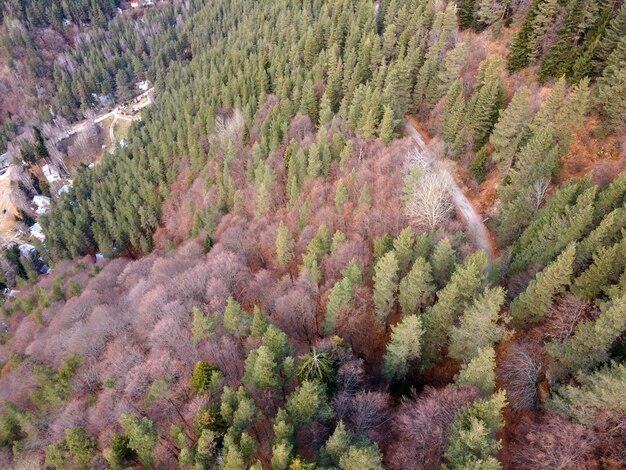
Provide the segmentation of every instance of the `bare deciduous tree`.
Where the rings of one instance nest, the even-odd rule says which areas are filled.
[[[555,414],[547,414],[534,423],[527,418],[518,425],[518,438],[511,447],[511,455],[513,467],[527,470],[554,469],[581,470],[593,469],[597,468],[597,461],[594,456],[595,444],[595,436],[590,429],[582,425],[573,423]]]
[[[444,448],[447,440],[449,426],[460,408],[479,397],[479,392],[475,387],[464,386],[462,387],[448,387],[441,389],[428,388],[419,396],[415,396],[411,399],[403,401],[395,415],[392,422],[393,439],[386,457],[386,467],[393,470],[423,470],[440,467]]]
[[[547,320],[544,327],[546,336],[561,342],[573,334],[576,324],[582,319],[589,316],[591,309],[591,302],[587,299],[582,298],[568,293],[558,299],[551,309]]]
[[[446,220],[453,208],[451,197],[449,192],[450,182],[449,176],[445,173],[439,173],[431,172],[423,175],[420,180],[412,198],[408,203],[406,207],[407,214],[416,227],[432,230]]]
[[[542,363],[538,357],[536,352],[531,350],[530,346],[523,344],[513,343],[510,348],[499,367],[499,374],[502,379],[505,390],[506,389],[509,405],[513,411],[519,411],[531,409],[536,409],[539,403],[538,385],[544,374],[544,368]]]

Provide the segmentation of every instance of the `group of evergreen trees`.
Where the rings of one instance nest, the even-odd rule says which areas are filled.
[[[501,468],[495,457],[507,394],[495,387],[497,345],[534,328],[552,390],[547,406],[561,414],[589,424],[602,412],[623,413],[613,402],[625,375],[616,346],[626,327],[626,171],[605,187],[592,186],[590,178],[565,183],[543,200],[589,104],[590,76],[598,78],[597,97],[616,127],[623,110],[610,94],[623,92],[623,39],[617,39],[623,8],[614,16],[615,4],[532,2],[509,52],[508,61],[489,55],[479,66],[475,83],[469,88],[459,75],[470,48],[468,41],[455,42],[457,13],[453,3],[383,0],[377,10],[370,0],[292,1],[217,0],[202,6],[200,1],[147,49],[136,70],[153,63],[159,100],[132,129],[130,144],[93,169],[82,169],[69,194],[62,195],[43,222],[48,247],[57,257],[74,257],[99,251],[109,258],[120,254],[143,255],[153,251],[153,234],[162,222],[162,205],[184,178],[186,185],[199,178],[212,202],[208,207],[189,206],[193,217],[188,236],[206,235],[205,252],[213,250],[213,232],[222,214],[232,212],[275,223],[275,237],[268,242],[276,258],[254,260],[278,279],[296,278],[313,291],[327,284],[327,295],[314,301],[313,326],[300,344],[260,309],[230,295],[215,313],[194,307],[189,331],[193,348],[217,338],[242,356],[236,377],[228,380],[214,363],[195,359],[188,391],[202,398],[193,420],[184,417],[165,432],[148,418],[131,411],[118,417],[120,434],[114,434],[101,455],[113,469],[133,465],[153,466],[159,439],[176,444],[170,451],[186,468],[260,469],[259,454],[270,455],[272,469],[316,467],[298,454],[298,434],[316,435],[314,450],[321,465],[347,470],[383,469],[383,454],[374,439],[337,410],[364,387],[361,369],[350,375],[356,359],[350,346],[337,336],[348,312],[357,305],[388,342],[375,357],[382,374],[369,378],[382,388],[402,389],[444,364],[454,369],[446,389],[467,391],[473,398],[457,408],[440,428],[441,456],[449,469]],[[358,137],[391,142],[406,111],[427,115],[443,98],[442,133],[447,155],[457,159],[468,147],[477,152],[477,173],[489,158],[499,170],[497,233],[502,251],[498,260],[488,260],[483,251],[468,254],[455,236],[442,230],[417,234],[410,226],[371,240],[366,264],[349,256],[331,281],[327,259],[341,251],[351,234],[308,223],[313,196],[300,194],[316,180],[337,177],[330,191],[330,213],[343,215],[357,192],[359,210],[373,203],[367,182],[357,189],[346,165]],[[47,448],[46,465],[87,467],[97,451],[94,438],[76,426]],[[529,86],[518,87],[507,105],[501,80],[505,70],[518,70],[540,59],[540,77],[557,79],[534,115]],[[480,31],[513,16],[508,2],[465,1],[458,12],[461,25]],[[39,389],[58,401],[67,400],[67,384],[72,370],[41,369]],[[7,404],[0,425],[12,445],[20,441],[25,412]],[[143,398],[145,408],[162,399],[178,410],[167,379],[154,380]],[[561,319],[555,307],[567,295],[586,303],[592,315]],[[539,51],[555,17],[564,17],[545,55]],[[557,320],[570,324],[559,337],[541,333],[548,323]],[[406,176],[408,196],[419,182],[419,168]],[[193,61],[176,60],[189,44]],[[74,78],[61,78],[61,88],[73,88]],[[272,212],[270,200],[283,205]],[[299,123],[307,139],[297,137]],[[125,71],[121,62],[110,70]],[[587,53],[588,65],[577,60]],[[130,30],[119,37],[135,37]]]

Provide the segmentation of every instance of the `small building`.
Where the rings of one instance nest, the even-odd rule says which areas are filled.
[[[65,183],[57,192],[57,197],[64,193],[68,193],[71,186],[72,185],[66,184]]]
[[[132,0],[130,4],[131,6],[131,8],[139,8],[141,5],[139,0]]]
[[[34,246],[30,244],[25,243],[18,246],[21,255],[26,258],[31,258],[37,254],[37,250]]]
[[[30,232],[32,236],[38,239],[43,242],[45,240],[45,236],[43,232],[43,230],[40,224],[36,223],[34,225],[30,227]]]
[[[53,168],[50,165],[46,164],[41,167],[42,173],[43,171],[44,176],[48,182],[50,184],[60,180],[60,174]]]
[[[50,209],[50,198],[45,196],[37,195],[33,197],[33,201],[37,208],[34,212],[38,215],[46,214]]]
[[[147,80],[143,81],[141,81],[136,83],[136,88],[144,92],[149,90],[150,86],[150,82]]]

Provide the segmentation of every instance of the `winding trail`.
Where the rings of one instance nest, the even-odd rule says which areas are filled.
[[[489,268],[494,257],[493,246],[493,240],[480,215],[476,210],[455,181],[454,177],[444,163],[443,159],[439,159],[431,150],[418,130],[413,126],[409,120],[404,119],[404,128],[406,132],[414,141],[418,150],[426,159],[432,163],[435,171],[442,172],[448,176],[451,183],[449,189],[452,199],[457,210],[462,216],[467,226],[468,231],[472,238],[476,247],[483,250],[486,254]]]

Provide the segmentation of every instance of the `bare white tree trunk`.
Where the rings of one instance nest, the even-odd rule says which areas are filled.
[[[550,182],[547,178],[541,178],[535,182],[532,188],[531,195],[533,204],[535,211],[538,210],[545,196],[547,190],[549,186]]]
[[[445,173],[433,173],[425,173],[420,179],[412,199],[408,203],[406,208],[407,214],[410,219],[415,226],[432,230],[448,218],[453,208],[449,190],[450,184],[450,177]]]

